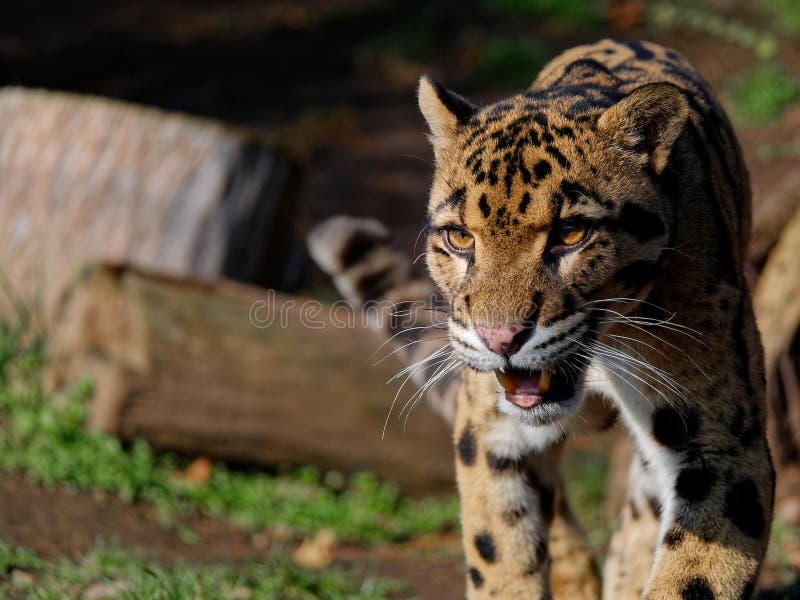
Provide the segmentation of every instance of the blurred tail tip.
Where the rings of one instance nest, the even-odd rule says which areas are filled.
[[[390,239],[390,233],[387,227],[377,220],[372,218],[354,217],[341,215],[329,218],[315,226],[307,236],[307,245],[312,258],[322,270],[331,275],[339,274],[358,263],[376,248],[387,245]]]

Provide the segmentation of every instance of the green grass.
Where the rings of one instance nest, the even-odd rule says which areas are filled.
[[[771,63],[766,63],[738,76],[731,85],[731,95],[734,115],[737,119],[754,124],[765,123],[776,119],[785,109],[796,101],[800,95],[800,86],[795,78],[789,75],[781,66]]]
[[[577,26],[592,26],[599,25],[602,21],[602,3],[594,0],[484,0],[484,5],[496,12],[512,17],[517,17],[543,19],[557,24]]]
[[[480,48],[474,71],[474,83],[479,86],[486,85],[501,88],[510,89],[527,88],[550,57],[550,53],[545,47],[532,41],[509,38],[500,38],[490,40]]]
[[[189,598],[204,600],[237,598],[295,600],[341,600],[382,600],[400,584],[382,580],[361,569],[344,570],[336,567],[317,572],[297,567],[282,553],[274,553],[268,561],[233,565],[225,563],[202,565],[180,562],[168,567],[142,560],[133,553],[111,546],[99,545],[91,552],[75,562],[63,558],[50,561],[40,560],[31,553],[0,540],[0,560],[4,569],[0,577],[0,594],[5,598],[34,598],[42,600],[79,599],[104,587],[109,597],[129,599],[178,600]],[[9,576],[15,569],[26,573],[25,578]]]
[[[792,35],[800,35],[800,4],[795,0],[764,0],[760,5],[762,9],[769,13],[773,18],[776,27]]]
[[[607,542],[611,534],[610,523],[606,523],[604,512],[605,508],[608,479],[609,457],[607,453],[593,450],[569,452],[565,458],[563,469],[563,473],[567,496],[574,513],[587,534],[592,545],[597,549]]]
[[[378,35],[372,35],[359,46],[358,51],[362,52],[366,51],[370,55],[394,58],[406,60],[423,60],[429,58],[435,49],[437,40],[437,30],[441,17],[441,10],[432,3],[415,12],[405,13],[396,21],[390,29],[383,31]]]
[[[279,475],[231,470],[223,464],[215,464],[210,480],[202,483],[190,482],[179,476],[186,463],[172,454],[159,454],[142,439],[126,445],[113,436],[84,428],[92,387],[89,381],[79,381],[63,394],[44,394],[40,384],[42,353],[36,345],[20,351],[20,331],[0,327],[0,348],[10,348],[0,359],[0,471],[23,473],[32,481],[50,486],[61,485],[78,490],[100,490],[117,495],[128,501],[144,501],[156,506],[167,525],[192,512],[228,518],[244,527],[254,529],[280,526],[303,534],[330,527],[340,539],[372,543],[399,540],[456,527],[458,522],[457,498],[412,500],[401,496],[397,488],[367,473],[356,474],[348,479],[337,473],[323,473],[310,467]]]
[[[689,0],[661,0],[647,5],[648,22],[656,28],[670,30],[689,30],[713,36],[728,43],[737,45],[752,52],[756,57],[762,60],[774,59],[778,53],[777,40],[771,32],[760,31],[746,24],[715,13],[702,4]]]

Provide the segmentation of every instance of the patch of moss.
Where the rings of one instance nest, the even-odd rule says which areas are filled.
[[[776,119],[789,106],[797,100],[800,95],[800,85],[797,80],[789,74],[780,65],[773,63],[765,63],[736,77],[730,87],[730,95],[733,105],[734,116],[741,121],[756,124],[764,123]]]

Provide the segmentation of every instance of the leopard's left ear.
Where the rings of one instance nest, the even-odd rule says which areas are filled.
[[[437,157],[442,149],[446,148],[461,126],[465,125],[476,111],[477,107],[461,96],[441,86],[425,74],[419,80],[418,99],[420,109],[428,124],[431,134],[431,138]]]
[[[607,133],[613,143],[640,153],[644,164],[649,164],[655,173],[661,173],[667,164],[673,145],[685,127],[689,112],[688,103],[684,94],[677,86],[669,83],[652,83],[638,88],[609,108],[601,115],[597,123],[598,131]]]

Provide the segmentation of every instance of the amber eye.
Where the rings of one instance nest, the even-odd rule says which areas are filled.
[[[465,253],[472,252],[474,249],[475,240],[470,234],[463,230],[456,228],[446,228],[443,233],[443,238],[449,249],[457,253]]]
[[[587,225],[582,223],[565,223],[559,230],[557,238],[557,245],[562,246],[575,246],[585,239],[589,231]]]

